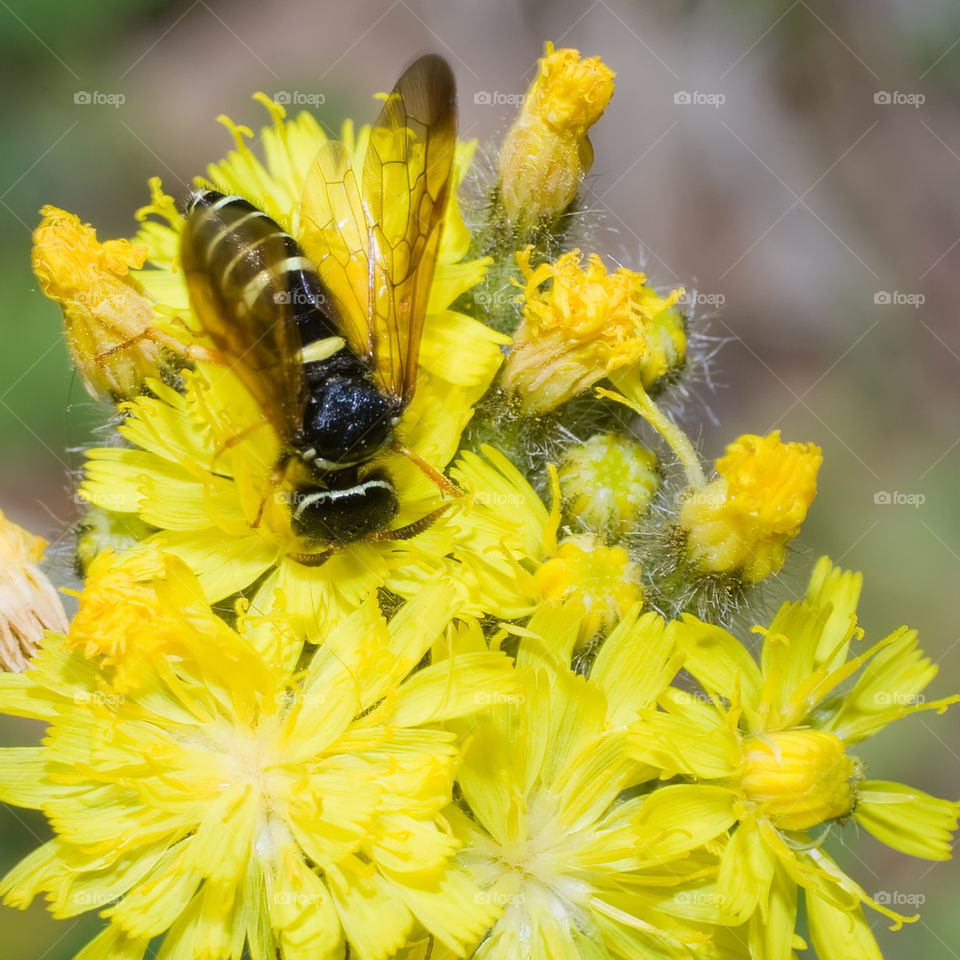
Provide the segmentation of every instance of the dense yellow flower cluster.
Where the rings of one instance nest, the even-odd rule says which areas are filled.
[[[0,749],[0,801],[44,812],[54,835],[0,881],[4,902],[24,909],[40,894],[60,919],[96,909],[106,924],[76,960],[455,960],[791,960],[808,940],[821,960],[877,960],[879,953],[862,907],[908,922],[857,884],[827,853],[827,837],[855,823],[897,851],[946,860],[960,805],[868,774],[858,744],[912,712],[944,709],[957,698],[924,699],[936,671],[906,627],[867,647],[855,618],[861,578],[820,559],[803,598],[783,604],[768,623],[754,585],[778,573],[816,495],[819,448],[748,434],[730,443],[711,480],[691,438],[657,404],[698,363],[677,289],[664,297],[639,273],[567,247],[562,219],[592,162],[587,134],[613,94],[613,73],[599,60],[549,46],[481,203],[463,204],[458,194],[474,145],[440,140],[452,153],[451,190],[406,176],[406,165],[424,161],[417,130],[345,126],[332,142],[315,119],[258,96],[270,112],[262,162],[247,146],[251,131],[227,121],[236,149],[209,169],[205,185],[238,198],[248,220],[269,215],[342,294],[379,311],[390,282],[374,250],[407,223],[414,182],[428,184],[418,210],[440,200],[430,289],[406,288],[393,309],[424,314],[416,390],[399,405],[394,439],[342,486],[328,463],[302,486],[311,459],[270,412],[240,363],[225,363],[202,300],[184,278],[184,216],[155,179],[135,239],[102,241],[74,215],[45,206],[33,259],[43,290],[61,305],[75,365],[92,394],[110,396],[116,437],[87,454],[77,552],[86,580],[69,624],[38,564],[44,544],[0,517],[0,712],[47,723],[42,746]],[[336,505],[390,486],[398,512],[367,536],[333,538],[322,552],[296,523],[304,498]],[[336,223],[369,219],[370,249],[325,249],[316,213],[321,192]],[[346,319],[342,335],[299,344],[300,371],[341,351],[352,335]],[[735,603],[766,624],[758,654],[729,631]],[[486,275],[510,277],[521,274],[493,299],[474,295]],[[403,272],[413,249],[398,242],[393,270]],[[391,359],[409,349],[397,317]],[[395,186],[370,200],[376,175]],[[265,333],[280,338],[290,331],[278,320]]]

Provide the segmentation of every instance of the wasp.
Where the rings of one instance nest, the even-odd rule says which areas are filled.
[[[408,67],[386,99],[370,135],[359,180],[342,143],[329,140],[320,150],[305,179],[300,214],[299,242],[248,200],[207,189],[196,192],[189,201],[181,243],[181,259],[192,305],[220,360],[233,369],[278,434],[283,451],[273,477],[278,485],[292,463],[296,464],[291,502],[291,528],[312,550],[293,557],[307,564],[321,564],[339,546],[361,539],[405,539],[423,531],[450,503],[404,528],[388,529],[399,510],[398,494],[388,474],[371,462],[392,445],[413,458],[444,492],[460,494],[454,484],[399,444],[395,429],[416,388],[419,348],[451,182],[456,141],[456,90],[452,71],[442,56],[425,55]]]

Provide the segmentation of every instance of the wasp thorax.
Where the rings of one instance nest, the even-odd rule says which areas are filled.
[[[314,459],[332,464],[349,464],[367,460],[388,442],[393,426],[395,410],[391,400],[379,391],[370,381],[354,377],[332,377],[311,391],[304,414],[303,427],[303,448],[314,451]]]

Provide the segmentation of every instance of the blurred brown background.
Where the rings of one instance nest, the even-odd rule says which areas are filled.
[[[960,512],[957,508],[960,243],[960,7],[950,0],[769,0],[547,2],[543,0],[421,0],[277,3],[140,0],[12,0],[0,3],[3,138],[0,150],[0,282],[4,347],[0,352],[0,503],[13,518],[58,541],[74,515],[69,479],[80,458],[64,450],[87,442],[98,414],[68,370],[57,309],[38,294],[29,267],[30,234],[43,202],[65,207],[98,226],[101,238],[130,235],[153,173],[177,196],[230,142],[214,119],[221,111],[256,128],[265,115],[248,97],[255,90],[324,100],[318,114],[332,130],[344,116],[371,117],[371,93],[388,87],[404,64],[426,49],[446,54],[459,77],[463,135],[500,137],[546,38],[601,57],[617,71],[617,94],[595,133],[591,203],[618,233],[603,235],[604,252],[635,266],[642,255],[656,285],[683,283],[700,292],[705,312],[720,304],[710,330],[730,340],[714,366],[720,389],[707,399],[721,427],[703,417],[703,449],[714,457],[735,434],[781,428],[787,439],[814,440],[825,449],[820,492],[803,537],[811,556],[824,551],[867,575],[862,617],[871,638],[909,621],[943,670],[933,695],[960,690],[960,630],[955,605],[960,558]],[[848,826],[839,856],[867,890],[924,899],[921,922],[895,935],[876,924],[887,957],[959,957],[958,871],[896,855]],[[941,795],[960,796],[957,718],[923,715],[905,721],[861,751],[872,777],[903,779]],[[96,924],[86,920],[54,923],[37,907],[25,914],[0,909],[4,956],[10,960],[59,960],[71,957]],[[0,868],[5,869],[47,834],[41,817],[7,810],[0,821]],[[3,741],[31,743],[36,732],[26,724],[5,724]]]

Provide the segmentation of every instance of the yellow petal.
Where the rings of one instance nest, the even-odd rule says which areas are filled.
[[[960,804],[935,797],[903,784],[880,781],[864,781],[856,785],[857,802],[853,814],[856,821],[881,841],[906,854],[938,860],[950,859],[952,855],[953,833],[956,829]]]
[[[647,797],[632,823],[637,836],[639,855],[649,861],[665,861],[682,856],[723,834],[737,820],[733,809],[738,795],[731,789],[707,785],[679,784],[657,789]]]
[[[812,946],[821,960],[883,960],[881,952],[859,907],[852,911],[844,911],[809,891],[806,895],[807,919]]]
[[[759,703],[762,680],[759,668],[749,651],[727,631],[699,620],[691,615],[684,615],[681,623],[671,624],[676,648],[684,654],[684,667],[700,681],[708,692],[715,693],[729,701],[740,698],[745,705],[753,708]]]

